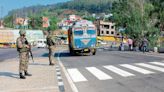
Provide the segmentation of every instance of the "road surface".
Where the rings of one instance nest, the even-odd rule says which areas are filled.
[[[6,49],[0,48],[0,62],[1,62],[7,59],[17,58],[18,57],[18,53],[16,49],[17,48],[4,48]],[[48,55],[48,49],[44,48],[34,48],[36,47],[32,48],[32,52],[34,56],[34,60],[35,58],[36,57],[47,57]]]
[[[74,83],[69,85],[74,85],[73,90],[77,90],[77,92],[164,92],[164,59],[161,54],[161,57],[156,56],[137,52],[129,52],[109,51],[98,51],[96,55],[94,56],[71,56],[68,51],[62,51],[60,55],[60,60],[62,64],[66,70],[65,75],[69,74],[68,75],[67,78],[69,82],[70,83]],[[71,80],[68,79],[70,78]]]

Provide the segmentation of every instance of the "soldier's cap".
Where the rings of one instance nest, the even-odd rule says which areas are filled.
[[[26,31],[21,29],[19,32],[20,35],[25,35],[26,33]]]

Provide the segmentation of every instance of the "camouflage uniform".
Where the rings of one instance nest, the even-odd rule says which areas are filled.
[[[21,73],[25,72],[23,73],[27,76],[31,76],[32,75],[27,72],[28,70],[29,56],[29,49],[31,49],[27,46],[31,46],[30,45],[26,39],[25,36],[25,32],[21,30],[20,33],[21,36],[17,38],[16,44],[17,46],[17,50],[19,53],[19,59],[20,57],[19,64],[19,68],[20,78],[25,79],[25,76]]]
[[[56,63],[53,55],[54,45],[55,47],[55,42],[53,40],[52,35],[48,35],[46,39],[47,39],[47,43],[49,51],[49,65],[54,65]]]
[[[19,72],[21,73],[25,71],[27,71],[28,67],[29,57],[29,51],[25,46],[24,48],[25,45],[25,38],[23,38],[19,37],[17,40],[17,46],[19,47],[23,46],[22,47],[21,49],[20,47],[19,56],[20,60],[19,65]],[[21,50],[22,49],[22,52]],[[24,49],[24,52],[23,50]]]

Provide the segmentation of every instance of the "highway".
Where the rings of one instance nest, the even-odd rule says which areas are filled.
[[[70,84],[76,87],[72,87],[74,92],[164,92],[164,58],[162,57],[158,57],[154,55],[144,54],[140,52],[129,52],[111,51],[101,50],[100,52],[99,50],[95,56],[71,56],[68,51],[65,51],[61,52],[60,57],[60,61],[64,67],[65,71],[63,76],[68,75],[66,78]]]
[[[148,53],[144,54],[140,52],[118,51],[98,50],[96,55],[94,56],[71,56],[66,48],[64,51],[62,48],[56,54],[57,57],[59,54],[58,63],[61,68],[62,73],[62,77],[64,81],[65,88],[65,92],[164,92],[164,55],[162,54],[154,54]],[[4,59],[18,58],[18,53],[15,49],[11,48],[13,49],[0,49],[0,59],[1,63]],[[34,55],[34,60],[35,58],[36,57],[48,57],[48,50],[44,48],[33,48],[32,51]]]
[[[0,62],[1,62],[7,59],[18,58],[18,53],[16,49],[17,48],[0,48]],[[47,57],[48,55],[48,50],[45,48],[38,48],[34,47],[33,49],[32,47],[32,52],[34,56],[34,58],[37,57]]]

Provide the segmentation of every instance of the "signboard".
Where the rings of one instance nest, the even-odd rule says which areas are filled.
[[[50,23],[49,25],[49,21],[48,17],[42,17],[42,23],[43,21],[42,26],[45,28],[49,27]]]

